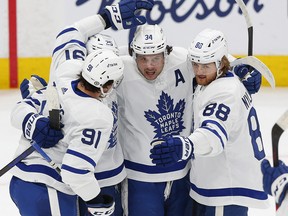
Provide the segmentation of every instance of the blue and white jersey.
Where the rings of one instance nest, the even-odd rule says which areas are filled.
[[[55,83],[61,95],[65,90],[65,86],[67,82],[77,79],[77,75],[81,73],[83,62],[87,52],[86,47],[86,43],[90,35],[98,33],[104,29],[104,27],[98,15],[95,15],[78,22],[74,25],[65,29],[58,34],[56,41],[55,49],[53,50],[52,61],[50,72],[50,81]],[[105,104],[111,109],[113,116],[113,126],[108,145],[110,146],[104,151],[99,163],[97,165],[95,172],[95,176],[99,182],[100,187],[103,187],[115,185],[121,182],[126,176],[126,171],[124,165],[123,155],[121,146],[117,144],[118,118],[118,106],[116,92],[112,91],[113,92],[102,101]],[[97,121],[93,122],[97,125]]]
[[[38,152],[34,151],[34,152],[21,161],[22,162],[17,163],[15,167],[10,170],[11,174],[25,181],[38,183],[42,183],[50,186],[60,191],[71,195],[75,194],[71,188],[62,182],[62,178],[49,164]],[[21,130],[24,126],[22,123],[28,113],[38,113],[45,116],[48,116],[48,112],[47,103],[45,95],[45,89],[36,92],[30,97],[18,102],[11,112],[11,124],[15,127]],[[51,148],[43,149],[46,154],[60,167],[61,166],[63,157],[67,149],[67,145],[60,140],[58,144]],[[15,156],[19,155],[21,153],[31,146],[30,141],[22,135],[20,139],[18,147],[16,151]]]
[[[57,37],[56,44],[52,58],[50,82],[55,83],[58,91],[61,108],[61,122],[65,125],[63,129],[64,134],[64,138],[54,147],[44,150],[61,168],[61,176],[59,176],[37,152],[28,157],[13,170],[13,174],[26,181],[43,183],[65,193],[72,194],[77,194],[85,200],[89,200],[95,197],[99,192],[101,187],[112,186],[121,182],[126,176],[123,155],[121,147],[117,142],[117,135],[118,107],[116,97],[116,93],[112,94],[102,102],[89,96],[78,90],[77,85],[78,83],[77,76],[82,70],[83,64],[86,54],[86,48],[85,44],[89,36],[97,33],[105,28],[98,15],[87,18],[64,30]],[[12,114],[12,123],[20,129],[22,121],[29,112],[38,113],[48,116],[45,97],[37,99],[44,94],[40,91],[17,105]],[[17,153],[21,152],[30,146],[29,141],[22,137]]]
[[[260,164],[262,159],[265,157],[265,152],[263,147],[261,133],[256,111],[253,106],[252,99],[241,82],[232,73],[228,73],[225,77],[218,78],[207,86],[197,86],[194,98],[194,112],[195,130],[189,137],[192,141],[194,145],[194,157],[191,162],[190,180],[191,184],[190,196],[199,203],[210,206],[237,205],[258,208],[264,208],[268,207],[268,198],[262,187],[262,176]],[[203,146],[210,145],[211,151],[205,154],[201,153]]]
[[[170,181],[182,178],[187,174],[190,165],[186,161],[182,161],[170,167],[164,168],[156,167],[149,158],[151,146],[150,144],[153,139],[173,135],[179,135],[187,136],[191,133],[192,121],[192,94],[193,90],[192,81],[194,76],[191,71],[188,71],[186,59],[187,57],[187,50],[174,47],[172,53],[167,56],[163,70],[157,78],[152,81],[146,80],[138,70],[135,60],[130,56],[126,56],[122,58],[125,66],[124,74],[124,78],[117,89],[118,100],[119,104],[119,140],[123,149],[128,178],[145,182],[161,182]]]
[[[110,108],[100,101],[85,94],[77,89],[78,80],[66,84],[66,85],[57,83],[57,87],[61,92],[59,95],[61,106],[63,110],[62,121],[65,126],[63,127],[64,135],[63,142],[69,146],[63,158],[61,169],[61,174],[63,181],[67,184],[80,196],[85,200],[94,199],[98,187],[100,192],[100,184],[94,174],[97,166],[101,167],[100,159],[104,156],[104,150],[115,147],[109,145],[109,140],[113,125],[113,116]],[[104,158],[110,163],[111,158]]]

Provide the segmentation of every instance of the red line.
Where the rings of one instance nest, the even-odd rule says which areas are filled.
[[[18,68],[17,49],[17,0],[10,0],[8,1],[9,13],[9,55],[10,75],[10,88],[17,88],[18,86]]]

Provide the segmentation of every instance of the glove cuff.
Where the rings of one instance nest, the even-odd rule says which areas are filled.
[[[112,196],[105,194],[99,194],[98,196],[91,200],[86,202],[89,211],[92,215],[103,216],[101,215],[105,216],[112,215],[115,209],[115,204],[114,199]]]
[[[276,203],[280,203],[279,204],[283,201],[285,193],[288,188],[288,173],[286,173],[279,176],[279,177],[275,179],[271,186],[271,192],[272,194],[275,198]]]
[[[35,129],[37,120],[43,117],[44,116],[42,116],[38,114],[28,113],[30,114],[27,114],[23,122],[23,127],[22,125],[24,137],[30,140],[32,139],[33,133]]]
[[[105,7],[105,11],[108,18],[111,25],[118,30],[122,30],[123,28],[122,19],[119,6],[118,4],[114,4],[116,5],[107,6]],[[104,17],[103,18],[105,21],[107,23]],[[109,15],[107,15],[108,12]]]
[[[104,20],[102,21],[105,22],[105,29],[107,29],[111,27],[112,26],[108,16],[105,12],[105,10],[104,10],[102,11],[101,11],[100,15],[99,13],[100,17]]]
[[[182,142],[183,148],[182,154],[182,158],[180,159],[185,160],[186,160],[190,158],[193,151],[193,145],[192,141],[189,138],[185,137],[180,137],[182,136],[179,137]]]

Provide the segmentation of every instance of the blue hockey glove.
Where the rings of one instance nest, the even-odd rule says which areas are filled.
[[[40,77],[37,75],[32,75],[30,79],[30,80],[25,79],[21,82],[20,87],[21,94],[23,99],[24,99],[30,96],[36,91],[40,89],[42,89],[46,87],[47,86],[47,82],[41,77]]]
[[[91,200],[86,202],[86,204],[91,215],[103,216],[107,216],[112,215],[115,209],[115,203],[113,197],[109,195],[103,194],[99,194],[98,196]]]
[[[129,29],[146,23],[146,19],[144,16],[136,15],[137,12],[142,9],[149,10],[151,10],[154,4],[154,0],[123,0],[118,3],[114,5],[108,6],[105,7],[105,13],[108,18],[108,20],[103,17],[107,25],[109,20],[109,24],[113,27],[111,28],[118,30],[125,29]]]
[[[259,91],[261,84],[262,80],[262,76],[260,72],[256,70],[255,69],[250,72],[250,75],[248,74],[250,66],[242,64],[240,65],[236,65],[233,69],[234,73],[239,77],[249,93],[252,94],[256,93]]]
[[[276,203],[281,204],[284,198],[286,193],[288,190],[288,167],[281,161],[279,161],[279,166],[277,167],[271,167],[271,166],[268,160],[264,159],[261,164],[261,168],[263,175],[263,187],[265,192],[275,197]]]
[[[25,118],[22,125],[24,135],[27,139],[35,141],[40,147],[45,148],[49,148],[54,146],[55,145],[64,137],[61,130],[57,130],[50,127],[49,120],[49,118],[47,117],[42,116],[38,114],[29,113]],[[61,128],[64,127],[62,123]]]
[[[153,147],[150,151],[150,158],[152,159],[152,163],[156,164],[156,166],[160,166],[164,167],[173,165],[177,162],[181,160],[186,160],[190,158],[193,153],[193,144],[189,138],[178,136],[171,136],[173,137],[169,137],[162,139],[153,140],[151,143],[152,147]]]

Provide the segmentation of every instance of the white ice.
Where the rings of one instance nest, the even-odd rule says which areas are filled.
[[[272,150],[271,143],[271,129],[273,125],[277,120],[288,108],[288,88],[278,88],[274,89],[267,87],[262,87],[258,94],[253,96],[254,104],[257,110],[262,132],[263,139],[267,157],[271,161]],[[10,125],[10,112],[16,102],[21,98],[19,90],[0,90],[0,138],[1,142],[0,149],[0,169],[13,159],[14,153],[18,144],[21,132]],[[16,207],[10,198],[9,193],[9,181],[11,177],[11,173],[5,173],[0,179],[0,215],[7,216],[18,216],[19,214]],[[270,199],[271,205],[269,209],[262,210],[252,209],[249,210],[249,216],[275,216],[275,207],[273,198],[271,196]],[[288,163],[288,134],[286,130],[280,140],[280,158]]]

